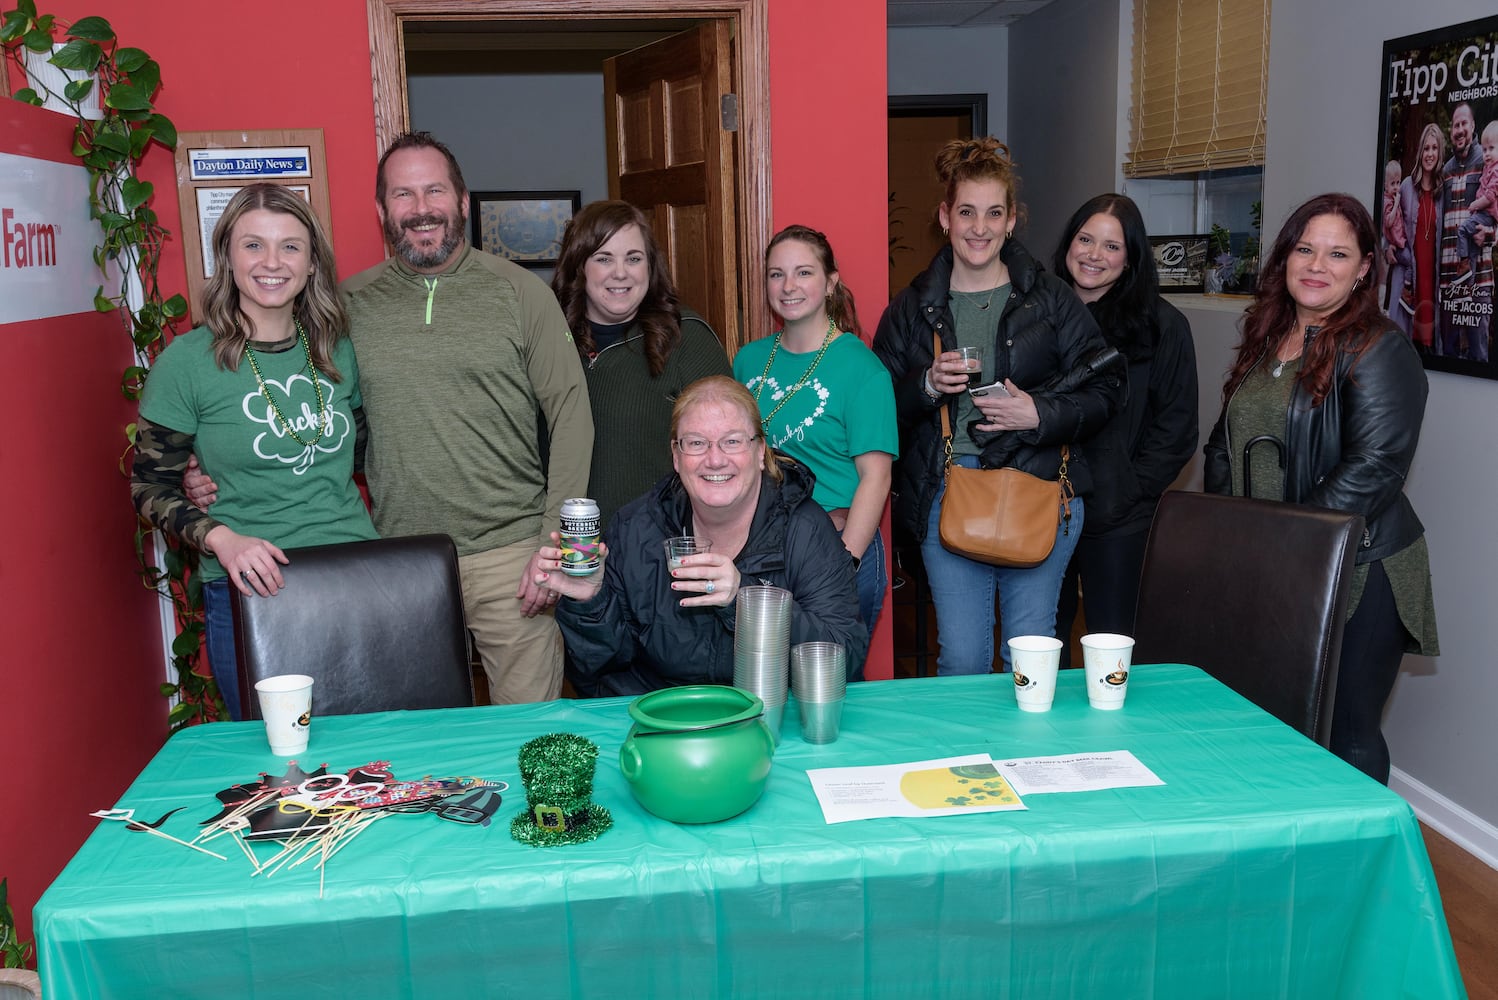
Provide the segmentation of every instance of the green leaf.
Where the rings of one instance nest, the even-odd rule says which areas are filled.
[[[44,99],[31,88],[23,88],[15,93],[14,97],[18,100],[39,107],[43,105]]]
[[[198,651],[200,644],[199,637],[189,632],[181,632],[174,640],[172,644],[172,656],[177,657],[184,657],[193,655]]]
[[[89,16],[80,19],[73,23],[67,33],[70,38],[87,39],[99,42],[115,42],[116,36],[108,21],[101,17]]]
[[[162,308],[164,314],[173,319],[184,317],[188,310],[188,304],[185,296],[177,293],[163,303]]]
[[[186,701],[181,701],[169,712],[168,721],[170,726],[177,727],[184,725],[190,720],[197,717],[200,713],[200,706]]]
[[[33,19],[37,17],[37,9],[35,4],[35,0],[18,0],[17,9],[26,16]]]
[[[107,107],[119,110],[145,110],[151,107],[148,97],[140,88],[128,83],[118,83],[109,90],[104,102]]]
[[[65,86],[63,96],[70,102],[79,103],[92,92],[94,85],[94,79],[90,77],[82,79],[71,81]]]
[[[138,48],[118,48],[114,55],[114,62],[122,71],[128,74],[136,71],[150,60],[149,54]]]
[[[94,296],[94,307],[98,312],[105,313],[113,311],[115,305],[113,301],[104,295],[101,290]]]
[[[32,52],[43,53],[50,52],[53,44],[53,40],[50,29],[37,24],[23,36],[23,45]]]
[[[130,140],[128,136],[112,132],[102,131],[95,135],[96,148],[106,150],[121,155],[128,155],[130,151]]]
[[[158,688],[160,695],[164,698],[169,698],[175,695],[178,690],[178,685],[167,682],[162,682]]]
[[[32,26],[32,18],[22,10],[18,9],[6,12],[0,22],[0,43],[9,43],[23,36]]]
[[[68,42],[52,56],[50,62],[59,68],[71,70],[78,70],[91,73],[96,71],[103,57],[103,49],[96,43],[79,39],[75,39]]]
[[[177,131],[175,126],[166,116],[152,113],[146,127],[152,132],[153,138],[168,148],[175,148],[177,144]]]
[[[139,161],[142,157],[147,146],[153,137],[147,128],[135,129],[131,134],[129,144],[129,156],[132,161]]]
[[[159,64],[153,60],[147,60],[142,66],[129,74],[130,83],[136,87],[148,99],[160,87],[161,69]]]
[[[142,181],[134,177],[130,177],[125,180],[121,187],[121,194],[123,201],[123,207],[129,212],[133,212],[152,197],[153,187],[151,183]]]

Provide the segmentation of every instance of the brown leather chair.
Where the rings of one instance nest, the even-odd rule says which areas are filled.
[[[423,535],[286,550],[290,564],[281,568],[287,588],[273,598],[247,597],[231,587],[231,605],[245,718],[261,718],[254,682],[272,675],[298,673],[312,675],[314,715],[339,715],[395,710],[469,706],[473,704],[472,676],[455,545],[447,535]]]
[[[1197,666],[1292,727],[1326,747],[1329,743],[1336,676],[1356,548],[1363,534],[1363,517],[1310,506],[1197,493],[1167,492],[1160,501],[1147,544],[1136,614],[1134,662],[1174,662]]]

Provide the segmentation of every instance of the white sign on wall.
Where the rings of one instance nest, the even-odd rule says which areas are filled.
[[[103,279],[92,258],[100,237],[99,225],[88,216],[88,177],[84,167],[0,152],[0,325],[93,311],[93,298]]]

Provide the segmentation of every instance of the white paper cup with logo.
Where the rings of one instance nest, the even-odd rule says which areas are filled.
[[[1045,712],[1051,709],[1054,698],[1061,652],[1063,645],[1061,640],[1047,636],[1015,636],[1009,640],[1015,693],[1018,706],[1021,710],[1031,712]]]
[[[1097,709],[1112,710],[1121,708],[1125,701],[1132,659],[1134,640],[1129,636],[1111,633],[1093,633],[1082,636],[1085,675],[1090,706]]]
[[[277,756],[289,757],[305,752],[308,746],[311,714],[313,677],[305,675],[289,674],[265,678],[255,684],[271,750]]]

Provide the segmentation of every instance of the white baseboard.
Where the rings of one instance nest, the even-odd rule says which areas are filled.
[[[1498,828],[1394,767],[1391,771],[1389,787],[1408,802],[1420,820],[1492,868],[1498,871]]]

